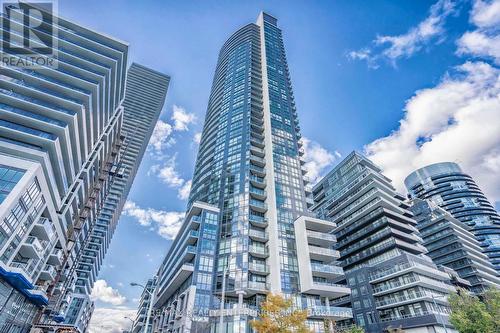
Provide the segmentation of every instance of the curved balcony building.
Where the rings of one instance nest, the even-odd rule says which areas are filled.
[[[496,270],[500,272],[500,216],[474,181],[472,177],[463,172],[458,164],[450,162],[444,162],[426,166],[411,173],[405,180],[405,185],[412,197],[431,201],[448,212],[455,218],[469,228],[479,242],[483,250]]]

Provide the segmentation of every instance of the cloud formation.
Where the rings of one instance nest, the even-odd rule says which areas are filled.
[[[89,324],[89,333],[121,333],[125,331],[129,331],[131,327],[131,321],[125,318],[126,317],[135,318],[136,312],[138,310],[122,307],[115,308],[96,308],[93,313],[92,317]]]
[[[500,0],[487,1],[475,0],[470,15],[470,22],[476,26],[475,30],[466,32],[457,42],[458,48],[457,53],[460,55],[471,55],[477,57],[489,59],[493,60],[498,65],[500,65]]]
[[[176,168],[176,155],[172,156],[174,157],[168,158],[161,164],[156,164],[151,167],[148,172],[149,176],[153,175],[159,178],[163,183],[172,188],[177,189],[178,193],[177,195],[180,199],[185,200],[188,198],[191,187],[191,180],[186,180],[182,178]]]
[[[179,199],[183,200],[187,200],[189,197],[190,192],[192,184],[192,180],[187,180],[189,181],[184,182],[184,184],[180,187],[178,191],[178,195]]]
[[[194,113],[189,113],[183,108],[179,106],[175,105],[173,105],[173,114],[171,119],[173,120],[174,124],[174,129],[178,131],[187,131],[189,125],[195,122],[197,118],[196,117]]]
[[[417,25],[404,34],[393,36],[388,35],[382,36],[378,36],[372,41],[372,45],[356,51],[351,51],[346,55],[353,60],[361,60],[366,61],[369,67],[377,69],[379,60],[386,60],[395,66],[397,61],[401,58],[408,58],[410,57],[432,41],[438,43],[443,40],[445,31],[444,26],[447,17],[455,12],[456,3],[450,0],[440,0],[430,7],[428,17]]]
[[[400,122],[399,128],[388,136],[377,140],[366,146],[365,150],[369,158],[382,167],[386,175],[395,181],[395,185],[400,191],[404,191],[402,180],[415,169],[433,163],[447,161],[457,161],[465,171],[473,176],[491,199],[500,201],[500,108],[500,70],[491,65],[483,62],[467,62],[455,69],[453,73],[445,75],[440,83],[435,87],[418,91],[406,104],[404,117]]]
[[[324,148],[319,144],[303,136],[303,146],[305,151],[304,158],[306,162],[304,166],[307,171],[307,175],[311,180],[312,184],[315,184],[324,174],[324,172],[329,171],[336,159],[342,156],[336,150],[333,154]]]
[[[167,211],[150,208],[142,208],[132,201],[127,201],[124,206],[123,214],[127,216],[134,217],[140,225],[153,228],[161,236],[166,239],[171,240],[175,237],[183,221],[185,214],[184,212]]]
[[[171,125],[159,119],[156,124],[152,134],[149,142],[149,146],[157,152],[161,151],[169,146],[170,135],[171,135],[173,130]]]
[[[92,290],[91,297],[92,300],[96,301],[96,300],[100,301],[114,305],[120,305],[126,302],[126,298],[120,294],[118,290],[114,289],[110,286],[109,287],[105,280],[100,279],[100,280],[95,281],[94,286]]]

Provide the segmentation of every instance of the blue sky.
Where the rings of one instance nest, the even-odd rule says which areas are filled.
[[[161,128],[156,133],[156,145],[148,149],[129,197],[130,202],[113,238],[98,285],[96,318],[108,311],[109,322],[105,324],[104,331],[111,331],[126,324],[121,318],[135,308],[140,289],[128,287],[130,281],[143,282],[154,273],[167,250],[186,204],[179,190],[188,188],[198,148],[194,138],[201,130],[219,49],[232,32],[249,22],[254,22],[261,9],[275,16],[282,30],[302,132],[306,139],[308,166],[313,178],[324,173],[353,149],[364,151],[395,180],[396,187],[401,190],[402,178],[417,167],[444,160],[458,161],[466,171],[473,175],[494,201],[500,200],[500,115],[499,52],[500,1],[382,1],[99,1],[93,0],[79,1],[59,0],[59,11],[61,16],[130,43],[129,59],[170,75],[171,82],[161,120]]]

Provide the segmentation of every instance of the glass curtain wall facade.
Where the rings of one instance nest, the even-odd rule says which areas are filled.
[[[128,44],[87,29],[64,19],[59,18],[53,21],[52,34],[47,24],[29,28],[37,29],[37,35],[56,39],[58,67],[39,66],[31,68],[1,66],[0,71],[0,189],[0,280],[1,284],[0,303],[7,305],[0,309],[0,331],[5,332],[27,331],[34,321],[46,329],[53,329],[63,320],[76,288],[84,288],[89,294],[92,286],[80,278],[87,274],[70,269],[70,262],[75,262],[91,237],[92,229],[105,201],[112,179],[111,169],[116,160],[122,139],[121,130],[123,111],[121,104],[124,92]],[[11,25],[2,25],[2,38],[10,33],[18,34],[26,23],[2,15]],[[93,306],[90,302],[85,309],[86,317],[79,321],[78,331],[85,331]],[[2,49],[2,56],[18,57],[8,51]],[[94,244],[92,251],[100,251],[99,244]]]
[[[500,216],[470,175],[464,173],[458,164],[450,162],[443,162],[430,165],[417,170],[410,174],[405,180],[405,185],[412,197],[421,199],[430,200],[447,211],[454,217],[469,227],[481,245],[485,254],[490,258],[490,262],[494,265],[496,270],[500,273]]]
[[[225,332],[249,332],[249,320],[254,317],[267,292],[282,293],[291,298],[297,308],[329,307],[329,299],[350,294],[348,288],[335,285],[325,278],[323,285],[308,289],[309,293],[303,292],[295,229],[297,225],[306,230],[316,231],[318,236],[333,229],[333,224],[327,221],[322,225],[307,219],[298,221],[301,216],[312,218],[307,206],[313,203],[307,196],[310,192],[306,181],[300,131],[281,32],[274,17],[262,12],[254,24],[248,24],[233,34],[222,47],[217,64],[198,154],[188,206],[188,213],[202,203],[216,209],[216,236],[210,240],[201,238],[191,246],[198,255],[186,263],[193,265],[195,274],[186,279],[185,286],[171,293],[165,276],[172,276],[181,265],[178,258],[172,258],[174,252],[186,245],[179,234],[174,242],[179,249],[171,249],[159,271],[158,297],[155,306],[162,312],[179,300],[174,294],[186,292],[191,286],[196,288],[194,303],[197,309],[209,309],[208,314],[198,321],[203,326],[207,321],[213,330],[220,331],[218,321],[222,290],[224,288],[224,307],[245,309],[243,314],[230,309],[223,313]],[[335,266],[336,251],[325,249],[327,253],[322,255],[315,254],[301,259],[310,266],[309,258],[332,268],[327,277],[342,275],[342,270]],[[319,333],[323,328],[323,319],[349,318],[351,310],[332,307],[325,315],[311,314],[310,322]],[[156,319],[156,329],[166,331],[172,327],[187,327],[178,320],[170,321],[168,314]],[[202,274],[198,259],[202,261],[207,271]],[[304,272],[311,281],[311,268]],[[185,222],[187,228],[193,223],[188,218]],[[206,289],[209,295],[203,294]]]
[[[443,324],[449,332],[454,332],[448,320],[449,307],[446,298],[449,293],[455,291],[448,274],[438,269],[431,259],[424,255],[426,250],[421,244],[422,240],[418,235],[417,224],[404,197],[398,194],[393,187],[390,180],[382,174],[380,169],[359,153],[353,152],[341,162],[314,187],[313,194],[316,203],[313,209],[320,218],[333,221],[338,227],[333,231],[337,239],[336,248],[340,253],[340,259],[348,285],[351,290],[351,296],[335,300],[334,305],[352,305],[353,320],[338,322],[339,327],[346,327],[354,323],[364,328],[366,332],[382,332],[390,327],[394,328],[401,327],[407,332],[444,332]]]
[[[447,212],[429,200],[413,199],[411,209],[415,216],[420,234],[424,241],[423,245],[426,247],[428,256],[438,265],[442,265],[452,269],[462,278],[468,280],[471,285],[470,290],[475,293],[480,294],[492,287],[500,288],[500,278],[494,267],[489,261],[487,256],[483,253],[479,242],[475,239],[474,235],[470,232],[469,227],[454,218]]]

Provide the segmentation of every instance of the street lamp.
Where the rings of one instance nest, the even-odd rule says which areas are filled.
[[[154,290],[153,288],[153,292],[149,291],[144,285],[134,282],[129,283],[131,284],[129,285],[134,286],[142,287],[144,291],[148,293],[150,297],[150,301],[146,318],[144,333],[148,333],[148,330],[150,318],[151,316],[154,298]]]
[[[130,333],[132,333],[134,322],[134,320],[127,316],[125,316],[124,319],[127,319],[131,321],[131,326]]]

